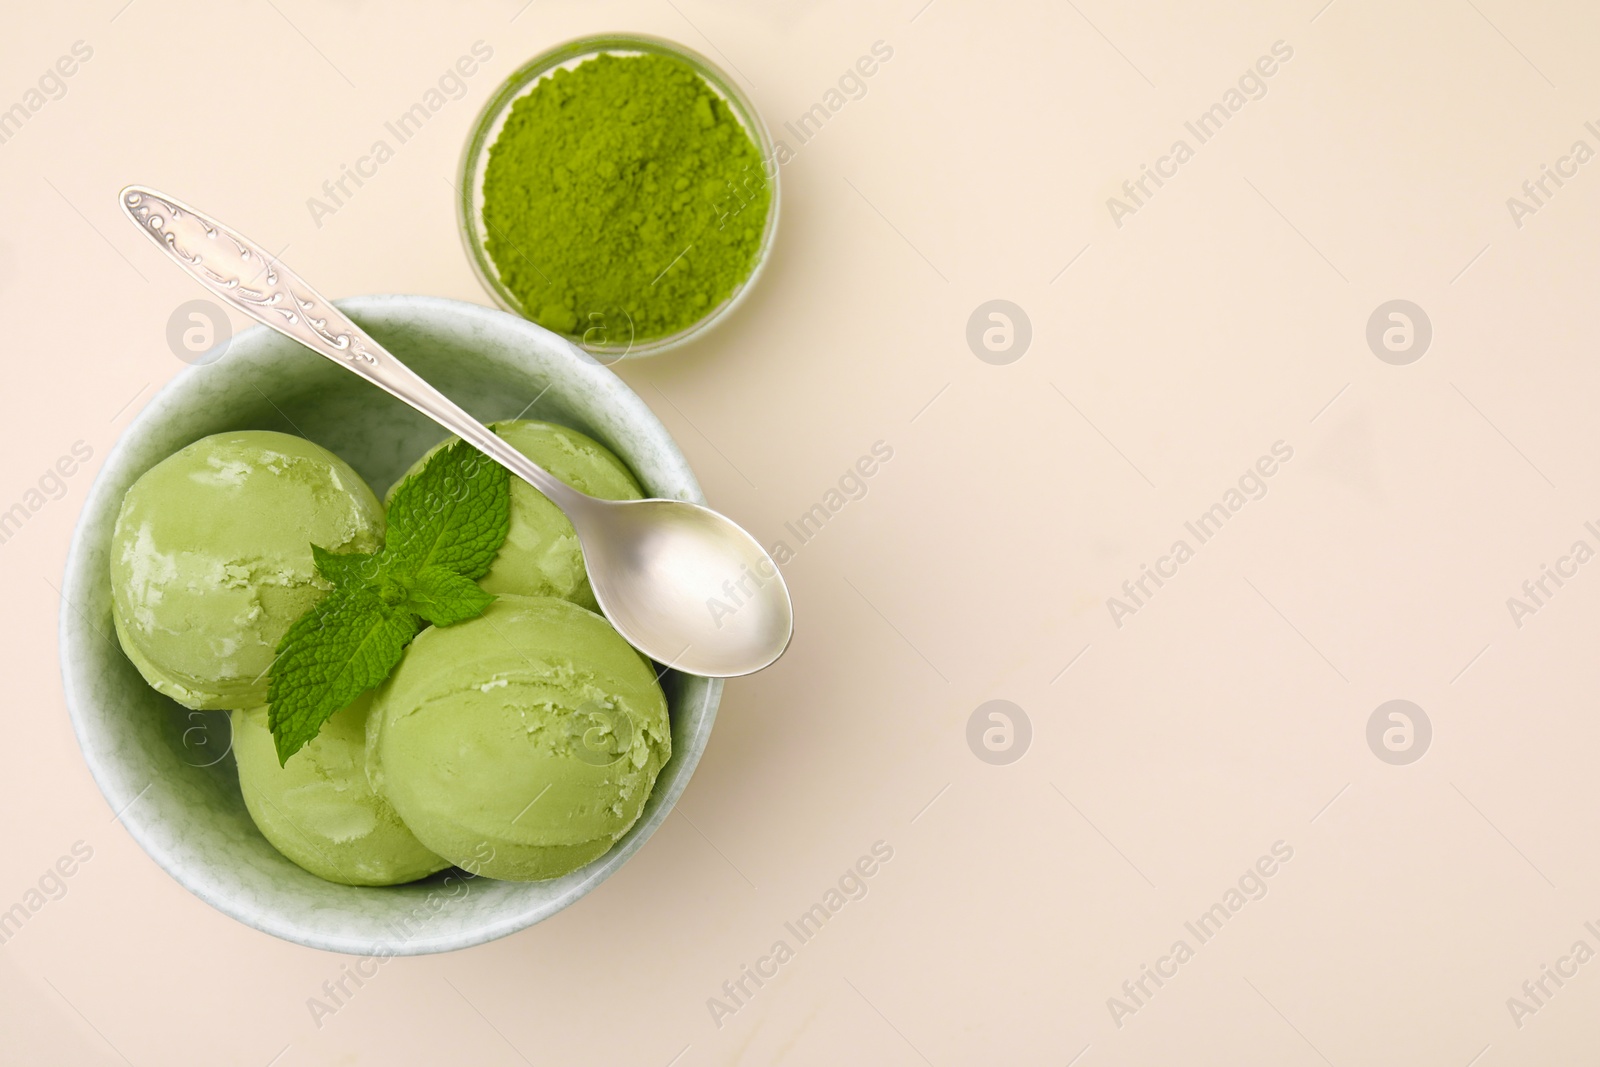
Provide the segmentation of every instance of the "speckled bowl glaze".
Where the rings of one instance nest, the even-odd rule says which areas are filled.
[[[235,336],[221,360],[181,372],[135,419],[108,454],[77,525],[66,564],[59,647],[68,709],[88,766],[119,820],[156,862],[196,896],[251,927],[306,946],[364,956],[438,953],[481,943],[530,926],[575,902],[618,869],[661,824],[686,786],[710,736],[722,682],[670,672],[662,679],[671,712],[673,752],[638,823],[605,856],[565,877],[540,884],[469,879],[456,869],[398,888],[351,888],[317,879],[280,855],[254,827],[238,789],[226,712],[189,712],[150,689],[118,647],[111,623],[107,552],[123,493],[145,470],[197,438],[232,429],[270,429],[301,434],[341,455],[380,495],[421,453],[446,435],[435,424],[353,375],[261,326]],[[394,353],[482,421],[524,416],[565,423],[605,443],[629,465],[650,495],[702,502],[703,495],[685,459],[658,419],[618,377],[562,338],[510,314],[452,300],[415,296],[372,296],[339,301],[339,306]]]

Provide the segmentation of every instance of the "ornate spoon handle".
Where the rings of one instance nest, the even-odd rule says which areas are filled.
[[[196,281],[230,306],[379,386],[450,430],[540,490],[566,512],[581,508],[590,498],[563,483],[526,458],[398,360],[323,296],[255,243],[171,196],[142,186],[131,185],[122,190],[119,200],[127,216]]]

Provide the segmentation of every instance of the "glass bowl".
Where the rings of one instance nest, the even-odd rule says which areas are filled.
[[[603,52],[620,55],[658,54],[675,58],[689,65],[724,101],[752,139],[761,158],[771,198],[755,259],[748,274],[725,298],[690,325],[674,333],[645,339],[634,339],[632,322],[624,312],[590,312],[588,326],[579,334],[563,335],[602,362],[656,355],[678,347],[722,321],[743,300],[763,270],[775,238],[780,206],[778,166],[771,134],[750,100],[726,75],[703,56],[677,43],[646,35],[615,33],[578,38],[541,53],[514,72],[493,94],[477,117],[464,150],[456,189],[459,221],[468,257],[476,274],[499,307],[533,321],[533,317],[502,281],[486,246],[482,185],[491,148],[500,133],[514,103],[559,68],[571,69]]]

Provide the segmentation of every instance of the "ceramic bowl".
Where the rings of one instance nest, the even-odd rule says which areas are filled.
[[[617,870],[658,828],[686,786],[708,740],[721,692],[721,682],[670,672],[662,679],[671,714],[673,752],[638,823],[606,855],[570,875],[540,884],[471,879],[456,869],[398,888],[349,887],[320,880],[282,857],[254,827],[238,788],[226,712],[190,712],[152,690],[123,654],[111,626],[108,551],[121,498],[142,472],[195,439],[227,430],[268,429],[301,434],[339,454],[361,474],[379,495],[445,432],[378,389],[266,328],[254,327],[233,338],[220,360],[184,370],[134,419],[107,456],[90,492],[70,546],[62,591],[60,650],[67,706],[87,764],[113,812],[154,861],[198,897],[245,924],[295,943],[364,957],[446,952],[513,933],[568,907]],[[524,416],[565,423],[603,442],[627,463],[649,495],[703,502],[698,483],[672,438],[644,403],[614,374],[562,338],[515,316],[470,304],[420,296],[372,296],[337,302],[370,334],[482,421]]]

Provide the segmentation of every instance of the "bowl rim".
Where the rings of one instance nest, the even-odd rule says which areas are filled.
[[[649,799],[657,803],[609,851],[581,869],[588,874],[557,897],[506,911],[468,931],[399,940],[362,937],[305,926],[280,910],[250,907],[197,874],[195,865],[156,830],[159,820],[145,820],[137,815],[137,802],[149,785],[137,792],[123,766],[92,742],[86,707],[91,698],[85,669],[68,655],[80,645],[79,628],[95,628],[75,605],[84,602],[78,576],[91,533],[88,518],[103,509],[102,497],[124,468],[119,461],[130,441],[165,420],[206,367],[195,363],[178,372],[151,397],[111,444],[78,512],[63,567],[57,636],[64,700],[76,739],[90,774],[114,815],[147,856],[193,895],[242,924],[305,947],[359,956],[404,956],[440,953],[486,943],[533,925],[567,908],[613,874],[647,842],[675,808],[707,747],[723,692],[723,679],[693,677],[704,684],[700,719],[685,751],[674,750],[672,764],[678,764],[669,781],[659,777]],[[424,295],[384,294],[343,298],[333,302],[359,321],[422,316],[435,320],[452,317],[476,324],[481,334],[500,330],[502,338],[533,331],[559,341],[610,404],[620,405],[629,424],[642,426],[662,448],[673,478],[682,484],[682,498],[704,504],[704,493],[672,435],[639,396],[604,365],[565,338],[518,316],[465,301]],[[272,332],[258,324],[233,337],[230,346],[247,336],[265,338]]]
[[[752,269],[724,300],[678,332],[630,344],[620,355],[603,345],[590,344],[580,336],[557,335],[605,363],[649,357],[677,349],[726,320],[737,306],[743,302],[763,272],[775,243],[780,214],[781,185],[776,143],[760,111],[732,78],[704,55],[675,41],[643,33],[612,31],[575,37],[536,54],[499,84],[473,120],[458,163],[455,200],[458,227],[472,271],[499,308],[533,322],[514,295],[502,283],[485,246],[481,226],[481,185],[493,139],[514,103],[557,69],[607,53],[668,55],[688,63],[727,104],[756,144],[770,194],[768,212]]]

